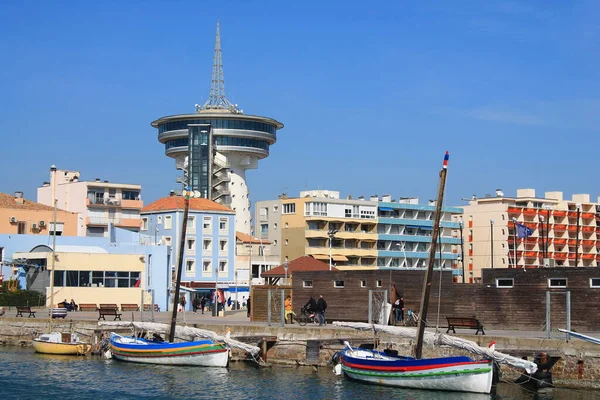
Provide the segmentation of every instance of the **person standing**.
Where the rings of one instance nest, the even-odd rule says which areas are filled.
[[[397,300],[395,304],[398,303],[396,308],[395,311],[396,323],[402,322],[404,317],[404,301],[403,296],[402,294],[398,300]]]
[[[285,300],[285,313],[284,318],[286,322],[288,320],[288,316],[290,316],[290,323],[293,324],[293,318],[295,317],[295,313],[293,312],[292,305],[292,300],[290,295],[288,295]]]
[[[205,295],[201,298],[200,302],[200,306],[202,314],[204,314],[204,310],[206,305],[206,300],[207,300]]]
[[[180,300],[180,304],[183,312],[184,310],[185,312],[186,300],[185,296],[184,295],[183,298],[182,296]]]
[[[200,308],[200,299],[199,297],[195,297],[192,303],[194,315],[195,314],[197,313],[197,309]]]
[[[247,302],[247,317],[251,317],[251,298],[249,295]]]
[[[327,304],[325,300],[321,294],[317,303],[317,315],[319,319],[319,326],[322,326],[326,324],[325,309],[326,311],[327,305]]]

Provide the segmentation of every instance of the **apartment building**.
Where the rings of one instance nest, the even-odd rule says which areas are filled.
[[[465,259],[469,280],[476,282],[481,278],[481,268],[531,268],[567,266],[600,266],[600,198],[595,202],[590,201],[590,194],[575,194],[569,199],[565,199],[562,191],[545,192],[543,197],[537,197],[534,189],[518,189],[515,197],[505,197],[501,190],[497,190],[495,197],[473,198],[464,209],[464,226],[463,231]],[[515,229],[514,222],[530,229],[531,234],[521,238]]]
[[[15,192],[14,195],[2,193],[0,193],[0,234],[39,235],[51,235],[53,231],[53,207],[27,200],[23,196],[23,192]],[[56,216],[56,232],[57,236],[77,236],[78,228],[78,214],[59,209],[57,209]]]
[[[59,170],[52,166],[50,173],[50,182],[45,182],[38,190],[37,197],[39,203],[51,206],[56,198],[58,208],[79,214],[80,220],[78,235],[82,236],[101,237],[107,237],[109,224],[135,232],[139,232],[141,223],[140,212],[143,207],[143,203],[141,199],[141,185],[116,183],[97,178],[92,181],[80,181],[80,173],[76,171]]]
[[[252,270],[252,285],[261,285],[265,283],[262,274],[279,265],[280,261],[279,255],[274,253],[272,249],[272,242],[264,239],[251,236],[241,232],[236,232],[236,259],[235,272],[237,275],[237,284],[245,286],[242,290],[247,290],[249,283],[249,271]]]
[[[308,255],[328,263],[331,255],[331,261],[338,269],[423,268],[429,255],[435,205],[434,201],[424,206],[416,198],[403,198],[396,202],[390,195],[376,196],[341,199],[338,191],[315,190],[301,192],[298,198],[284,198],[256,203],[256,220],[260,236],[281,244],[281,262]],[[441,225],[441,257],[435,263],[443,268],[457,268],[458,250],[460,244],[458,216],[462,214],[462,209],[454,207],[444,207]]]

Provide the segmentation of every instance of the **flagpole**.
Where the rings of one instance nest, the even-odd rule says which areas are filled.
[[[514,232],[513,241],[513,255],[515,268],[518,268],[517,255],[517,221],[515,217],[513,217]]]

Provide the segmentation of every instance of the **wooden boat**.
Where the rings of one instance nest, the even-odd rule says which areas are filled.
[[[33,340],[32,345],[36,352],[45,354],[66,355],[84,355],[90,352],[92,347],[91,344],[80,341],[78,335],[58,332],[53,332],[46,334],[42,334],[37,338]]]
[[[415,357],[401,357],[371,350],[359,349],[354,350],[347,344],[345,349],[341,352],[342,371],[350,378],[364,382],[409,388],[482,393],[490,393],[493,379],[493,363],[492,359],[474,360],[466,356],[456,357],[448,357],[427,359],[422,357],[422,350],[430,293],[437,241],[439,236],[443,197],[449,156],[446,151],[440,176],[429,258],[424,281],[420,308],[421,314],[419,319]]]
[[[153,364],[172,365],[187,365],[209,367],[227,367],[229,360],[229,350],[225,343],[217,342],[210,340],[204,340],[188,342],[172,343],[149,340],[138,338],[120,336],[116,334],[111,334],[110,343],[112,357],[124,361]]]
[[[109,345],[111,356],[122,361],[151,364],[183,365],[213,367],[227,367],[229,359],[229,347],[223,342],[208,339],[199,341],[183,342],[175,342],[175,332],[181,282],[182,266],[184,253],[186,232],[189,209],[190,196],[194,192],[184,191],[185,203],[179,252],[177,275],[173,304],[174,304],[168,341],[164,341],[161,336],[156,336],[154,341],[142,338],[121,336],[114,333],[110,336]]]
[[[369,383],[407,388],[483,393],[490,393],[493,379],[493,365],[491,360],[483,360],[475,361],[466,356],[423,359],[417,359],[410,357],[396,356],[372,350],[346,348],[341,352],[342,370],[349,378]]]

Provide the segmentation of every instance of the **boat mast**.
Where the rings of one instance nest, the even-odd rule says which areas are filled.
[[[170,331],[169,340],[170,344],[174,342],[177,317],[177,312],[179,301],[179,296],[181,281],[183,259],[184,255],[186,230],[189,210],[190,196],[190,189],[184,190],[185,202],[182,229],[179,246],[179,250],[177,272],[175,291],[171,324]]]
[[[52,237],[53,235],[52,247],[51,264],[51,268],[49,276],[50,282],[50,313],[49,331],[53,330],[52,329],[53,308],[54,300],[54,277],[56,254],[55,256],[56,246],[56,238],[57,210],[56,187],[56,168],[53,164],[51,167],[52,192],[53,212],[53,223],[52,221],[53,228]]]
[[[436,246],[439,234],[440,227],[441,213],[443,198],[449,155],[448,151],[446,151],[442,168],[439,174],[440,177],[436,203],[431,244],[429,253],[428,266],[425,273],[423,288],[420,306],[420,314],[418,326],[418,330],[417,343],[415,351],[415,359],[421,359],[422,355],[423,340],[425,328],[425,322],[427,318],[427,312],[432,282],[432,274],[435,260]],[[441,257],[440,260],[440,274],[442,273],[441,266]]]

